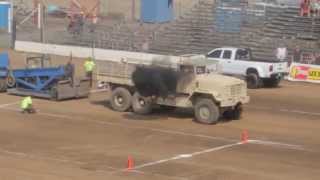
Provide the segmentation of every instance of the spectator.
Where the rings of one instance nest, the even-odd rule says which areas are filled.
[[[319,12],[320,8],[319,5],[319,1],[317,0],[310,0],[310,11],[313,17],[318,16],[319,16]]]
[[[281,43],[281,44],[276,50],[276,56],[279,61],[284,61],[287,57],[287,49],[283,43]]]
[[[302,2],[300,4],[300,16],[305,16],[306,14],[309,18],[310,14],[310,0],[302,0]]]
[[[316,54],[315,63],[316,65],[320,65],[320,53],[318,53]]]
[[[298,62],[298,64],[301,60],[301,51],[299,47],[300,46],[296,46],[296,47],[293,52],[293,62]]]

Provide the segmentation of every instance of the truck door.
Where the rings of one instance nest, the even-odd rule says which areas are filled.
[[[217,50],[213,50],[215,51],[210,52],[207,54],[207,58],[210,59],[218,61],[221,66],[222,64],[221,62],[222,58],[221,60],[223,50],[219,49]],[[208,69],[210,70],[211,69],[216,69],[216,67],[211,67],[209,65]],[[223,71],[223,66],[221,70]],[[216,66],[215,64],[214,66]]]
[[[233,67],[232,52],[231,50],[224,50],[220,61],[222,66],[223,72],[225,74],[234,74],[234,67],[233,69],[232,65]]]

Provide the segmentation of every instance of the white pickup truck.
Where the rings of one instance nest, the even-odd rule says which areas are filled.
[[[222,73],[228,75],[237,76],[241,76],[246,78],[248,87],[252,89],[259,88],[263,86],[274,87],[278,86],[280,82],[284,76],[288,71],[288,63],[286,62],[275,61],[254,59],[252,57],[251,51],[248,49],[237,48],[231,47],[225,47],[221,48],[215,49],[209,52],[206,56],[209,59],[215,60],[219,61],[219,62],[222,67]]]

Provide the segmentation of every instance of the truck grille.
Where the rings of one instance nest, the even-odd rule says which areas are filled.
[[[242,94],[242,90],[243,86],[240,84],[236,85],[231,86],[231,96],[233,97],[237,97]]]

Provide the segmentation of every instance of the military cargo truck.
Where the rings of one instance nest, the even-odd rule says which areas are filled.
[[[242,105],[249,102],[247,91],[246,83],[242,80],[226,76],[219,74],[219,62],[208,61],[206,58],[197,58],[181,57],[179,60],[171,61],[167,59],[155,59],[151,61],[147,61],[135,59],[126,59],[119,62],[97,60],[97,79],[99,83],[107,85],[111,92],[110,104],[113,110],[122,112],[132,110],[136,113],[141,114],[146,114],[151,113],[153,107],[158,106],[171,107],[192,108],[194,111],[195,120],[201,123],[208,124],[213,124],[217,123],[221,116],[228,116],[228,118],[238,119],[241,117]],[[213,68],[212,64],[216,64],[216,68]],[[210,72],[207,68],[210,63]]]

